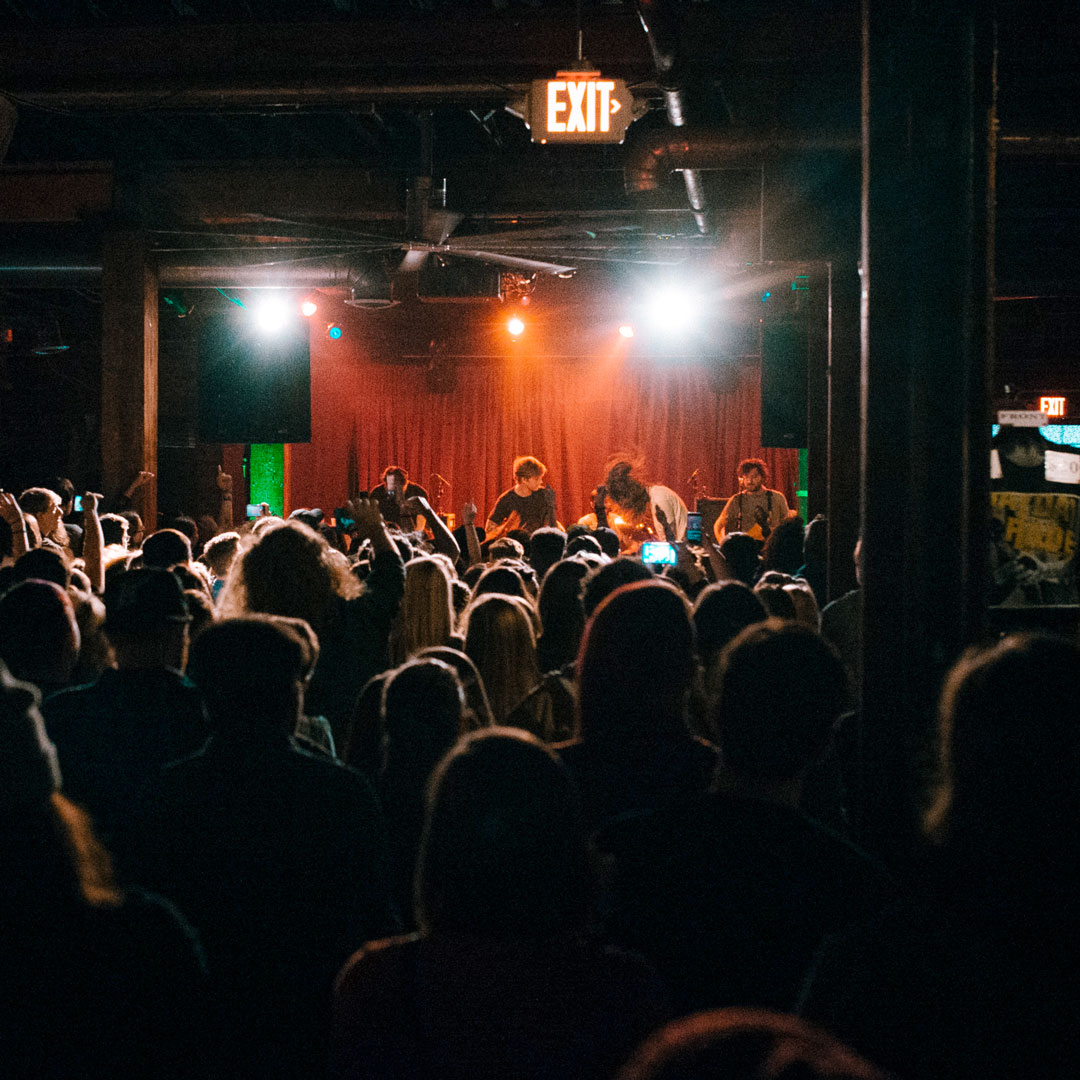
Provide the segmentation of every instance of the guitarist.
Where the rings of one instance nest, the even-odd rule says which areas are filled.
[[[515,459],[513,463],[514,486],[499,496],[486,525],[487,539],[491,540],[514,529],[522,529],[531,535],[537,528],[556,525],[555,496],[553,489],[545,487],[546,466],[533,456],[523,456]]]
[[[737,477],[740,491],[728,500],[716,521],[714,531],[717,543],[721,542],[728,533],[743,532],[761,541],[766,540],[774,528],[791,516],[784,495],[779,491],[767,488],[768,471],[765,462],[758,458],[748,458],[740,462],[737,468]]]
[[[624,555],[639,552],[642,543],[651,540],[681,541],[686,535],[687,508],[675,491],[662,485],[644,485],[632,475],[636,462],[618,460],[610,465],[605,485],[597,490],[597,495],[603,492],[606,498],[598,498],[595,507],[599,524],[606,524],[617,532],[620,538],[620,550]],[[602,517],[601,510],[602,505],[606,512]]]

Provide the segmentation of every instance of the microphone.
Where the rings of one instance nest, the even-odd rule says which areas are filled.
[[[432,474],[433,479],[437,480],[442,484],[447,487],[451,487],[452,486],[449,481],[443,477],[438,473],[436,472]]]

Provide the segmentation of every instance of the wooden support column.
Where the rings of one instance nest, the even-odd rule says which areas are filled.
[[[102,478],[106,496],[113,497],[124,490],[141,469],[155,473],[155,480],[138,489],[134,508],[141,514],[147,535],[157,528],[158,332],[158,293],[156,272],[149,263],[145,238],[138,230],[118,230],[109,234],[104,244],[102,283],[103,317],[102,346]]]
[[[859,535],[860,471],[859,437],[860,425],[859,283],[856,254],[852,254],[841,263],[834,263],[832,268],[828,397],[827,505],[825,509],[829,527],[828,598],[834,601],[856,586],[853,552]]]
[[[862,368],[863,714],[872,843],[899,856],[914,838],[935,725],[935,706],[943,675],[963,649],[984,631],[989,527],[989,377],[992,335],[994,153],[996,136],[993,5],[980,0],[941,4],[934,0],[863,0]]]

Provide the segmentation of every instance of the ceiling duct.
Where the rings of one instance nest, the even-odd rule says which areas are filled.
[[[687,124],[685,62],[680,44],[682,21],[677,0],[636,0],[637,10],[646,34],[660,85],[663,90],[668,121],[673,128],[684,128]],[[701,176],[692,166],[683,170],[683,177],[689,203],[693,211],[698,230],[702,235],[709,235],[713,230],[712,216],[709,210]]]
[[[372,258],[361,262],[354,262],[351,267],[350,284],[350,297],[343,302],[348,305],[359,308],[377,310],[394,306],[398,302],[393,297],[392,283],[386,263],[380,258]]]
[[[814,132],[684,128],[680,131],[659,130],[649,133],[628,148],[624,166],[624,185],[629,196],[658,191],[665,176],[671,171],[682,170],[685,175],[696,170],[758,166],[763,161],[787,155],[812,151],[859,151],[860,135],[840,132]]]

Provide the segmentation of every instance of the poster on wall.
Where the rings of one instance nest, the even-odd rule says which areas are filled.
[[[1077,542],[1080,535],[1080,495],[1051,492],[992,491],[991,495],[992,561],[992,604],[1011,607],[1039,605],[1077,605],[1080,601],[1077,584],[1076,562]]]

